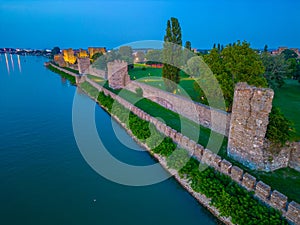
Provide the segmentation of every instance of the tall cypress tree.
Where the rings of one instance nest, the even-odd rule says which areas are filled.
[[[185,46],[186,49],[191,50],[191,42],[190,41],[186,41]]]
[[[167,23],[166,34],[164,37],[163,58],[164,63],[162,71],[162,73],[164,80],[165,86],[167,91],[174,92],[176,89],[177,85],[180,81],[180,75],[179,77],[180,70],[182,50],[182,43],[181,28],[178,19],[172,17]]]

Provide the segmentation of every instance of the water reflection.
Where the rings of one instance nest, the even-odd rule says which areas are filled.
[[[71,85],[70,81],[68,79],[61,77],[61,82],[62,86],[66,87],[70,87]]]
[[[19,71],[21,74],[22,70],[21,64],[20,60],[20,57],[21,56],[17,55],[18,63]]]
[[[9,75],[11,71],[11,67],[13,72],[15,69],[15,62],[14,64],[15,56],[13,54],[9,54],[9,55],[6,53],[3,54],[0,54],[0,63],[4,62],[2,56],[3,55],[4,55],[5,61],[7,72]],[[22,62],[22,57],[19,55],[15,55],[17,56],[17,60],[18,68],[19,72],[22,73],[22,65],[21,60]],[[24,61],[25,63],[26,61],[23,57]]]
[[[12,54],[10,54],[11,63],[13,71],[14,71],[14,63]]]
[[[6,65],[7,69],[9,75],[10,74],[10,70],[8,60],[6,52],[5,54]]]

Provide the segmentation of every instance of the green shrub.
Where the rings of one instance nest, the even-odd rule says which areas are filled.
[[[184,167],[187,162],[188,162],[190,157],[187,151],[183,149],[176,149],[167,159],[167,163],[168,167],[173,168],[171,169],[179,170],[183,167]]]
[[[266,135],[267,139],[268,139],[274,143],[280,144],[283,145],[295,135],[295,129],[293,128],[293,124],[280,112],[279,108],[273,106],[270,114],[269,115],[269,123],[267,129]]]
[[[143,91],[140,87],[135,89],[136,93],[136,96],[140,98],[144,97],[143,96]]]
[[[129,127],[132,132],[140,141],[145,142],[147,138],[149,138],[151,134],[149,127],[149,122],[145,121],[141,119],[136,115],[132,113],[130,113],[129,116]]]

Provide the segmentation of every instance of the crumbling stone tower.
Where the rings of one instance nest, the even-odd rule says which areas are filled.
[[[116,60],[112,62],[110,62],[107,64],[108,72],[108,77],[109,87],[110,87],[114,89],[119,89],[123,88],[129,83],[130,79],[129,75],[128,74],[128,69],[127,62],[123,61]]]
[[[90,66],[90,61],[89,57],[79,58],[81,57],[77,58],[78,66],[79,74],[84,74],[87,69],[88,71],[88,69]]]
[[[274,95],[273,89],[259,88],[247,85],[246,83],[238,83],[235,88],[233,105],[230,126],[228,146],[227,152],[229,156],[245,165],[246,166],[252,169],[256,169],[265,170],[266,158],[264,152],[264,146],[265,136],[269,119],[269,114],[272,108],[272,102]]]

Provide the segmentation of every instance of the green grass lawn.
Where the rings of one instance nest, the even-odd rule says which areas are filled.
[[[102,78],[95,76],[91,75],[87,75],[87,77],[96,83],[102,86],[106,83],[106,80]]]
[[[160,68],[148,68],[148,67],[143,69],[140,65],[136,66],[135,64],[135,68],[130,70],[129,71],[130,78],[133,80],[137,80],[142,83],[144,83],[162,90],[166,90],[165,87],[162,77],[162,69]],[[199,97],[198,93],[194,91],[193,85],[195,80],[193,78],[189,78],[187,74],[182,71],[180,73],[180,78],[181,78],[180,82],[176,91],[176,94],[179,95],[189,98],[194,101],[199,102]]]
[[[275,91],[274,104],[274,105],[279,107],[282,113],[290,120],[294,123],[296,130],[296,135],[295,140],[300,140],[300,115],[299,117],[300,109],[300,84],[298,81],[294,80],[285,80],[286,84],[281,88]]]

